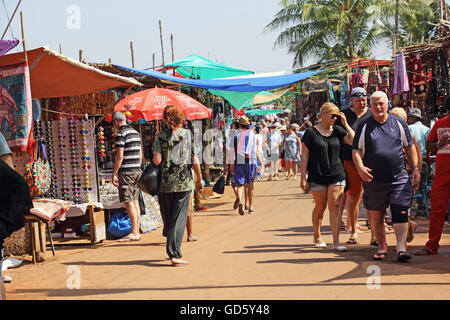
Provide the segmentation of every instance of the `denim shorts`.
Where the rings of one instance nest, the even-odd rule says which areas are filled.
[[[335,183],[327,185],[323,185],[312,182],[308,182],[308,186],[309,190],[314,191],[320,191],[325,190],[330,186],[344,186],[344,188],[346,184],[346,180],[342,180],[342,181]]]

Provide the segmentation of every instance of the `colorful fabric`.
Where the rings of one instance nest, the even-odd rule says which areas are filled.
[[[44,194],[50,189],[51,181],[51,169],[48,161],[40,158],[36,160],[27,164],[24,177],[30,188],[32,198],[33,197]]]
[[[0,56],[4,55],[5,54],[9,51],[14,48],[19,44],[19,40],[15,39],[13,40],[0,40]]]
[[[401,94],[405,92],[409,92],[410,88],[409,87],[408,77],[406,68],[406,64],[403,52],[401,52],[395,56],[394,75],[393,94]]]
[[[29,146],[32,124],[32,103],[28,65],[22,64],[20,65],[8,66],[0,68],[0,130],[3,134],[8,144],[12,151],[27,151]]]

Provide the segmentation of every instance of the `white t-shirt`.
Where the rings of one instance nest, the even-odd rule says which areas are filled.
[[[259,155],[260,154],[263,152],[262,144],[263,146],[263,136],[260,134],[256,134],[256,151]]]
[[[283,139],[281,133],[277,130],[275,130],[271,135],[270,140],[271,138],[271,153],[274,154],[278,154],[279,152],[279,146],[281,143]]]

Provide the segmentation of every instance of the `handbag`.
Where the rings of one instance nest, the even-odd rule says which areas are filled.
[[[30,188],[31,196],[33,198],[39,195],[46,194],[49,190],[51,185],[52,175],[50,166],[47,157],[44,143],[40,140],[38,140],[38,144],[37,157],[34,161],[32,160],[26,164],[25,174],[24,177],[27,182]]]
[[[114,238],[119,239],[124,237],[130,234],[131,232],[131,222],[127,214],[123,213],[116,213],[111,217],[111,221],[109,227],[108,226],[108,231]]]
[[[225,177],[223,174],[214,185],[212,189],[212,191],[218,194],[224,194],[225,188]]]
[[[160,171],[160,167],[153,164],[153,162],[150,162],[145,169],[137,183],[138,188],[142,191],[148,194],[153,195],[157,195],[159,191],[159,188],[161,176]]]

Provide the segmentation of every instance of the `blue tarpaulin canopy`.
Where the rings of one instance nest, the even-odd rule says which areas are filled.
[[[327,70],[312,71],[301,73],[277,76],[267,77],[235,79],[206,80],[184,79],[175,77],[155,71],[147,70],[141,70],[119,66],[122,69],[149,76],[160,79],[164,81],[176,84],[181,84],[205,89],[240,92],[259,92],[278,88],[291,85]]]

